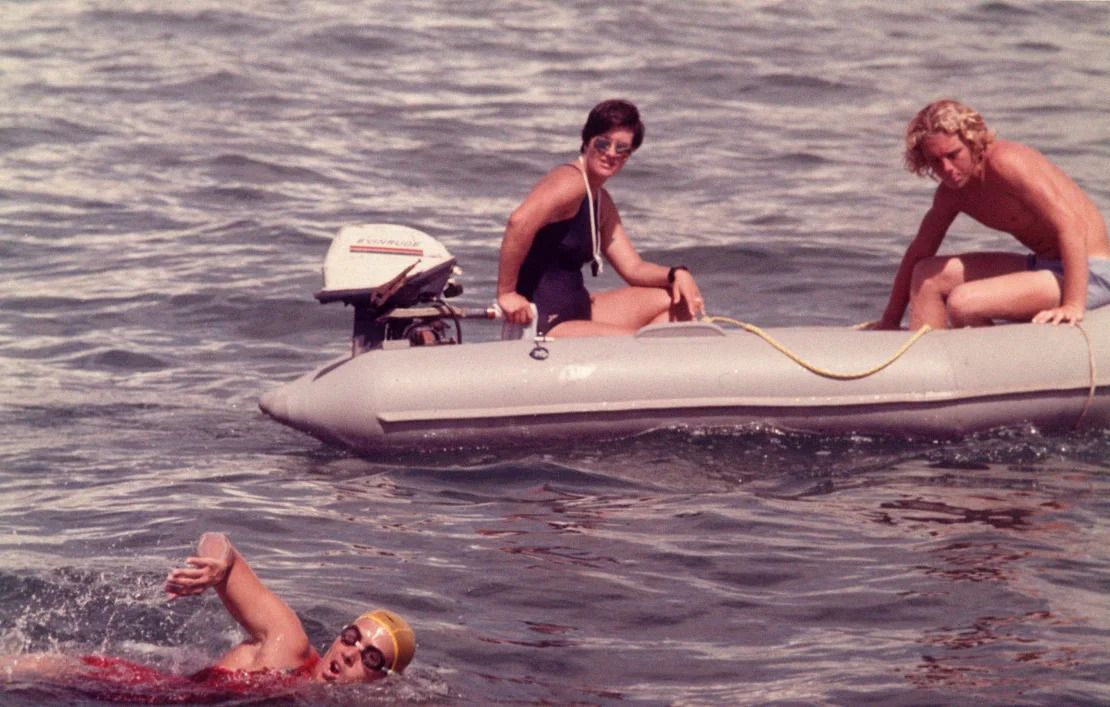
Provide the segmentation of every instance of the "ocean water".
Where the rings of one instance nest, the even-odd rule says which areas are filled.
[[[292,605],[321,649],[353,614],[380,603],[408,616],[419,634],[417,661],[400,681],[241,703],[358,704],[1103,704],[1110,700],[1110,430],[1050,434],[1024,427],[948,441],[812,437],[768,430],[664,431],[614,443],[443,453],[396,461],[355,456],[275,424],[257,410],[258,395],[345,350],[350,311],[313,300],[328,239],[346,222],[401,222],[439,237],[463,265],[464,305],[492,302],[499,240],[506,216],[548,168],[574,155],[585,114],[598,100],[619,95],[639,104],[648,129],[644,146],[609,186],[636,245],[647,258],[691,267],[714,313],[761,324],[850,324],[879,316],[898,259],[931,197],[931,185],[900,168],[901,130],[920,106],[947,95],[977,106],[1000,136],[1033,144],[1068,171],[1109,214],[1110,4],[1099,2],[593,2],[164,2],[128,0],[9,0],[0,6],[0,653],[109,653],[179,672],[201,667],[239,639],[215,597],[165,603],[160,581],[205,529],[228,531],[263,579]],[[3,704],[94,703],[78,684],[0,680]],[[1017,244],[961,219],[946,249],[1015,249]],[[494,324],[473,323],[468,338],[494,338]]]

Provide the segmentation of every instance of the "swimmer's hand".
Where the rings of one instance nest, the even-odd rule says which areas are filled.
[[[507,292],[499,295],[497,299],[498,306],[501,308],[505,321],[520,324],[526,325],[530,323],[532,318],[531,309],[531,302],[517,292]]]
[[[202,594],[209,588],[219,585],[226,580],[235,556],[231,543],[225,535],[218,533],[205,533],[198,543],[198,555],[186,558],[187,567],[175,568],[167,576],[164,589],[171,599]]]
[[[1041,311],[1032,318],[1032,323],[1049,323],[1054,325],[1062,323],[1073,325],[1080,323],[1083,319],[1084,314],[1083,309],[1075,306],[1066,304],[1061,306]]]
[[[176,568],[168,574],[164,588],[170,599],[174,599],[182,597],[200,595],[210,588],[218,585],[226,579],[229,569],[228,563],[221,558],[201,557],[190,557],[186,560],[188,567]]]

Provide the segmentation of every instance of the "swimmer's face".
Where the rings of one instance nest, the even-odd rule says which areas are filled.
[[[634,134],[631,129],[617,127],[591,139],[584,156],[589,171],[600,176],[604,179],[608,179],[619,172],[632,154]]]
[[[376,621],[366,618],[360,618],[341,632],[318,663],[313,674],[313,679],[331,682],[368,682],[386,677],[389,672],[387,666],[394,664],[393,643],[387,631]]]
[[[975,174],[978,166],[969,148],[958,136],[942,132],[936,132],[925,137],[920,144],[921,153],[935,178],[949,188],[958,189],[963,187]]]

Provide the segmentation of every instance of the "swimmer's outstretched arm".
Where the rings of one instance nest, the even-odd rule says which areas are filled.
[[[187,566],[173,569],[166,579],[165,590],[171,599],[202,594],[210,587],[214,588],[231,616],[244,628],[250,637],[226,654],[217,664],[230,669],[286,668],[299,666],[312,650],[300,620],[288,605],[262,583],[242,556],[223,533],[205,533],[198,542],[197,555],[186,559]]]
[[[66,655],[54,653],[33,653],[29,654],[5,655],[0,656],[0,683],[24,680],[31,680],[47,678],[56,678],[78,673],[83,669],[83,664],[76,659]]]

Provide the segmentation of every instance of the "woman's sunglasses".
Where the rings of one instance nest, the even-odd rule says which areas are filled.
[[[609,153],[612,146],[617,157],[622,158],[627,158],[633,153],[633,146],[626,143],[618,143],[608,137],[594,137],[593,146],[596,151],[603,154]]]

